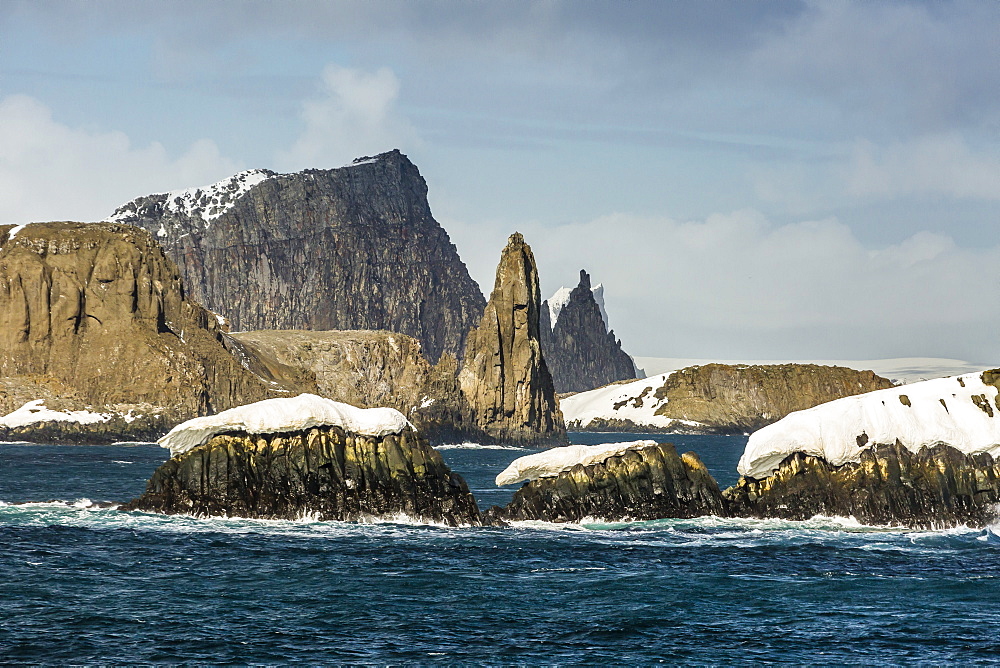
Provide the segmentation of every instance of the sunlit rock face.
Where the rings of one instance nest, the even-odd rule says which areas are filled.
[[[415,337],[432,364],[445,352],[461,357],[465,337],[482,313],[485,301],[445,230],[434,219],[427,201],[427,185],[417,169],[400,151],[391,151],[338,169],[279,174],[262,170],[247,171],[212,186],[141,197],[120,207],[108,220],[140,226],[154,234],[178,265],[192,298],[229,319],[233,330],[290,329],[329,330],[388,330]]]
[[[565,429],[550,374],[541,352],[539,327],[541,303],[537,269],[532,251],[518,232],[510,237],[499,262],[493,291],[477,328],[470,333],[466,345],[463,367],[459,375],[461,389],[472,407],[480,428],[494,440],[504,443],[537,445],[565,443]]]

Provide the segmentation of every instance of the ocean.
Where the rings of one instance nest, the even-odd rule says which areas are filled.
[[[135,498],[167,453],[155,445],[76,446],[0,444],[0,662],[43,664],[227,663],[250,664],[308,663],[728,664],[754,662],[882,664],[1000,663],[1000,546],[980,530],[913,531],[862,526],[845,518],[818,518],[805,522],[703,519],[569,525],[531,523],[509,528],[448,528],[400,522],[368,524],[201,519],[118,512],[106,504]],[[525,449],[460,445],[441,448],[450,466],[466,478],[482,506],[506,503],[514,489],[496,489],[492,478]],[[695,450],[722,485],[732,484],[745,437],[671,436],[679,451]],[[644,435],[572,434],[573,442],[593,443],[638,438]]]

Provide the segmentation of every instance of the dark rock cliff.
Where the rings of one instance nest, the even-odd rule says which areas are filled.
[[[710,364],[682,369],[669,375],[661,386],[645,401],[660,402],[655,414],[677,420],[687,420],[700,423],[707,432],[750,432],[777,421],[793,411],[803,410],[839,398],[892,387],[892,382],[869,371],[859,371],[843,367],[832,367],[807,364],[757,365],[737,365]]]
[[[257,374],[276,381],[296,392],[308,392],[363,408],[386,406],[400,410],[432,443],[478,441],[488,438],[477,425],[474,415],[458,384],[456,361],[447,353],[433,366],[422,356],[420,343],[411,337],[390,332],[357,330],[321,332],[298,330],[278,330],[234,333],[228,336],[238,353]]]
[[[411,430],[379,437],[353,435],[333,426],[292,433],[255,435],[236,433],[216,435],[206,443],[167,461],[155,471],[143,495],[120,508],[164,513],[294,520],[308,515],[318,520],[361,521],[376,518],[391,518],[403,514],[411,518],[451,525],[480,524],[479,508],[461,476],[451,472],[438,453],[420,435]]]
[[[576,466],[555,476],[538,478],[523,485],[506,507],[492,507],[486,516],[492,521],[540,520],[554,522],[578,522],[588,517],[611,521],[650,520],[664,518],[687,518],[705,515],[725,516],[726,512],[719,487],[697,455],[691,451],[679,456],[672,444],[664,443],[630,449],[594,464]]]
[[[542,352],[553,378],[556,393],[585,391],[617,381],[636,378],[634,362],[630,356],[622,350],[620,341],[616,339],[613,331],[608,331],[601,310],[592,292],[590,276],[581,269],[579,285],[570,292],[569,301],[559,310],[555,324],[551,323],[548,303],[543,304],[541,330]]]
[[[942,444],[913,453],[898,443],[876,445],[862,451],[860,462],[834,466],[823,459],[798,453],[788,456],[771,476],[759,480],[742,476],[737,484],[723,492],[730,513],[736,516],[805,520],[817,515],[852,517],[865,524],[896,525],[920,528],[939,528],[963,525],[983,527],[997,519],[997,503],[1000,499],[1000,465],[987,453],[967,455],[950,446]]]
[[[541,303],[537,271],[532,251],[518,232],[509,238],[500,258],[493,291],[477,328],[470,333],[467,340],[463,367],[459,375],[461,389],[472,407],[479,427],[498,442],[538,445],[565,443],[565,429],[549,372],[541,352],[539,333]]]
[[[43,399],[49,395],[100,411],[141,413],[145,418],[126,429],[143,433],[177,421],[273,396],[267,385],[243,369],[224,347],[216,318],[185,297],[177,268],[146,231],[128,225],[65,223],[28,224],[9,239],[11,227],[0,227],[0,375],[4,380],[3,395],[13,400],[31,394]],[[85,429],[113,438],[111,425],[101,423]],[[71,424],[39,428],[80,430]],[[58,411],[69,406],[49,405]],[[14,435],[26,437],[30,429]]]
[[[427,357],[434,363],[445,351],[460,358],[466,334],[483,312],[485,301],[444,229],[433,219],[427,200],[427,186],[416,167],[397,150],[338,169],[306,171],[285,176],[264,171],[246,172],[206,189],[141,197],[119,208],[109,220],[140,226],[154,234],[180,268],[189,293],[197,301],[228,318],[234,330],[289,329],[334,330],[361,329],[401,332],[419,340]]]

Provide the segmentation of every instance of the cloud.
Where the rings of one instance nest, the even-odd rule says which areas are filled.
[[[916,195],[941,195],[959,198],[990,200],[1000,199],[1000,160],[996,156],[973,152],[962,137],[956,133],[919,137],[909,142],[880,147],[869,141],[857,142],[846,179],[847,193],[854,196],[867,197],[894,197]]]
[[[320,95],[304,102],[301,115],[305,128],[290,149],[279,151],[277,158],[279,168],[290,171],[311,167],[336,167],[348,163],[356,157],[375,154],[393,148],[413,147],[418,141],[415,130],[395,107],[401,86],[398,79],[387,67],[369,72],[330,64],[324,69],[321,79]]]
[[[1000,325],[1000,282],[989,269],[1000,264],[1000,246],[977,249],[959,248],[949,236],[918,231],[899,243],[872,248],[864,245],[848,227],[832,217],[776,226],[755,210],[745,210],[694,221],[616,214],[550,229],[537,223],[519,225],[539,262],[545,298],[561,284],[574,285],[579,268],[588,269],[594,281],[604,283],[611,324],[629,352],[650,356],[764,359],[794,358],[849,359],[913,356],[936,356],[996,362],[994,333]],[[502,244],[498,243],[491,259],[467,256],[465,249],[497,234],[471,226],[449,226],[449,231],[477,279],[492,272]]]
[[[0,222],[23,222],[57,220],[98,220],[110,215],[117,206],[137,196],[217,181],[241,169],[239,164],[221,155],[216,145],[208,140],[195,141],[181,155],[174,157],[158,142],[137,148],[124,133],[70,127],[55,120],[51,110],[39,100],[25,95],[10,95],[0,99]]]

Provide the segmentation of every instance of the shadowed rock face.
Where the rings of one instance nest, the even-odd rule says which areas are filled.
[[[652,400],[668,400],[656,410],[656,414],[678,420],[688,420],[700,423],[706,431],[738,433],[753,431],[777,421],[794,411],[803,410],[839,398],[892,387],[892,382],[869,371],[859,371],[843,367],[832,367],[807,364],[757,365],[737,365],[709,364],[682,369],[669,375],[662,386],[655,391]]]
[[[481,440],[486,436],[478,427],[470,407],[458,385],[456,361],[447,353],[433,366],[422,356],[420,342],[408,336],[389,332],[360,330],[321,332],[298,330],[235,332],[229,337],[238,344],[240,353],[254,372],[301,392],[310,392],[362,408],[387,406],[399,410],[433,443]]]
[[[494,288],[478,327],[470,332],[466,345],[463,367],[459,375],[461,389],[475,413],[479,427],[494,440],[505,443],[536,445],[565,443],[565,429],[548,369],[542,355],[539,337],[539,313],[541,304],[537,271],[532,251],[518,232],[509,238],[498,266]]]
[[[416,167],[397,150],[340,169],[307,171],[286,175],[274,174],[246,190],[224,196],[225,211],[208,221],[190,206],[179,206],[165,194],[142,197],[119,208],[111,219],[142,227],[154,234],[180,268],[187,289],[195,300],[229,319],[234,330],[287,329],[330,330],[387,330],[407,334],[419,340],[427,357],[434,363],[445,351],[460,358],[466,334],[482,313],[485,301],[444,229],[433,219],[427,200],[427,186]]]
[[[834,466],[819,458],[797,453],[786,458],[775,473],[765,479],[741,478],[737,484],[723,492],[729,512],[736,516],[805,520],[817,515],[854,517],[864,524],[897,525],[918,528],[938,528],[962,525],[981,527],[995,521],[1000,497],[1000,465],[988,454],[967,455],[950,446],[942,444],[913,453],[898,443],[876,445],[862,452],[860,462]]]
[[[549,321],[549,310],[546,303],[542,309],[541,337],[543,353],[557,393],[585,391],[620,380],[636,378],[635,368],[632,358],[621,349],[621,343],[615,337],[613,331],[608,331],[599,306],[592,293],[590,276],[581,269],[579,285],[570,293],[570,299],[560,311],[553,327]]]
[[[403,514],[412,518],[451,525],[480,523],[478,508],[464,480],[445,465],[441,457],[419,434],[409,430],[379,438],[349,434],[334,426],[284,434],[249,435],[244,433],[219,434],[204,444],[166,462],[154,472],[144,495],[123,506],[121,510],[140,510],[163,513],[293,520],[307,515],[320,520],[358,521],[374,518],[390,518]]]
[[[9,238],[11,227],[0,227],[0,376],[5,377],[5,395],[14,398],[41,389],[39,398],[45,398],[46,387],[70,388],[73,399],[100,411],[107,408],[121,412],[131,406],[147,416],[156,412],[155,425],[144,419],[129,429],[159,428],[173,422],[273,396],[265,384],[243,369],[223,347],[216,317],[185,298],[177,269],[144,229],[115,224],[43,223],[28,225]],[[89,429],[111,436],[106,423]],[[81,431],[70,423],[51,428]],[[65,391],[50,392],[65,397]]]
[[[553,477],[542,477],[529,482],[520,488],[508,506],[491,508],[487,517],[495,521],[540,520],[554,522],[575,522],[589,517],[613,521],[687,518],[708,515],[726,516],[726,512],[719,487],[695,453],[691,452],[679,456],[672,444],[657,444],[629,450],[592,465],[578,465]]]

